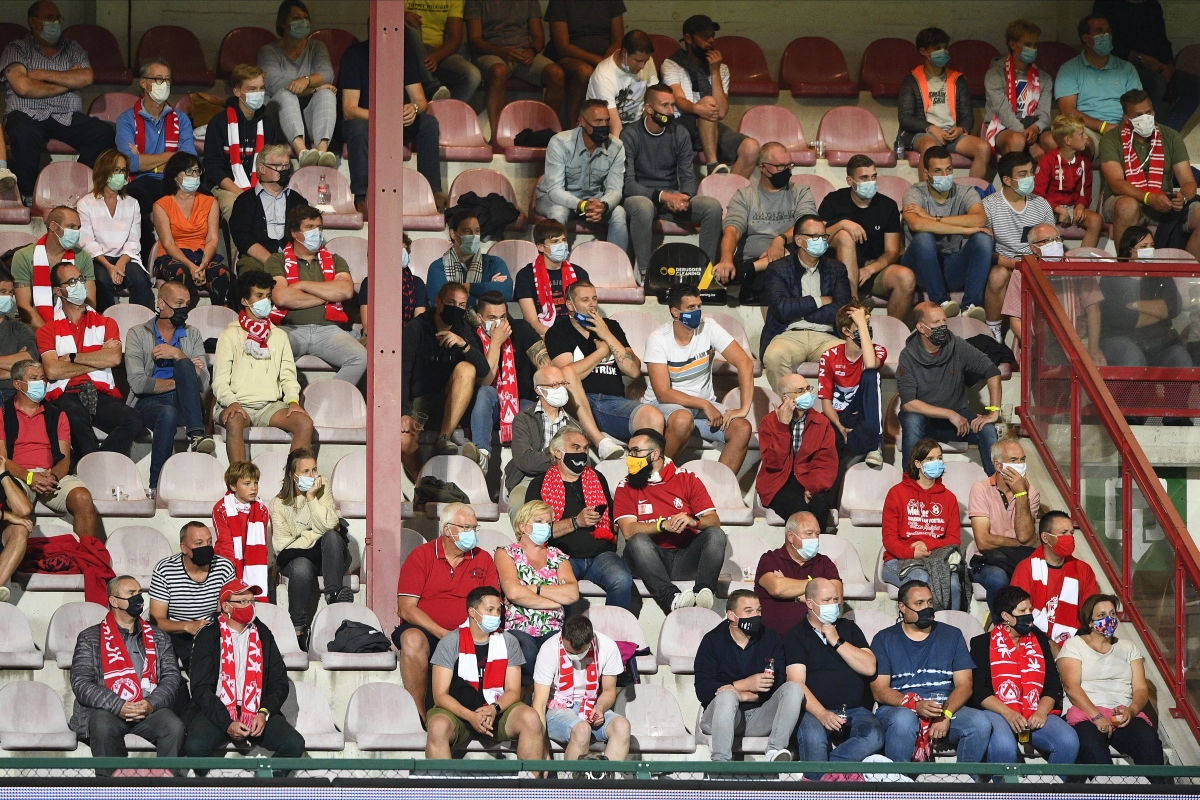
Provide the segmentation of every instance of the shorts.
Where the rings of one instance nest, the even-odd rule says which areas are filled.
[[[276,412],[288,409],[288,404],[282,401],[269,401],[262,403],[240,404],[242,408],[249,415],[252,427],[271,427],[270,420]],[[228,408],[218,404],[215,413],[215,421],[219,422]]]
[[[537,54],[529,66],[518,62],[507,61],[495,55],[479,55],[475,60],[476,65],[486,78],[491,66],[495,64],[506,64],[510,77],[514,77],[527,83],[538,86],[542,85],[541,75],[544,69],[554,63],[543,55]]]
[[[414,624],[407,622],[403,622],[394,629],[390,637],[398,650],[401,650],[401,635],[409,629],[415,629],[424,633],[428,643],[429,651],[429,656],[431,658],[440,640],[428,631]]]
[[[946,142],[943,146],[952,154],[956,152],[957,144],[966,136],[971,134],[965,134],[953,140]],[[916,149],[916,143],[920,138],[931,135],[924,132],[920,132],[912,135],[909,141],[910,143],[907,149]]]
[[[748,137],[731,129],[723,123],[718,122],[717,148],[718,161],[733,161],[737,159],[739,147]],[[702,151],[702,146],[698,126],[698,119],[697,115],[681,114],[674,119],[689,133],[694,151]]]
[[[1083,129],[1092,143],[1092,154],[1098,154],[1100,142],[1102,136],[1099,132],[1086,127]],[[1113,122],[1105,126],[1106,131],[1114,126]],[[1097,156],[1093,155],[1093,159]]]
[[[447,399],[444,393],[426,395],[412,398],[410,413],[420,412],[426,414],[427,419],[425,424],[426,428],[434,429],[441,424],[444,414]]]
[[[628,441],[634,428],[634,417],[643,404],[638,401],[616,396],[588,393],[589,406],[597,425],[601,431],[623,441]]]
[[[75,475],[69,474],[59,479],[57,489],[51,493],[36,495],[31,486],[23,483],[27,495],[31,502],[39,501],[45,506],[58,514],[67,514],[66,499],[69,493],[76,488],[87,488],[83,481]]]
[[[447,717],[454,721],[455,737],[451,744],[452,747],[462,747],[469,743],[473,737],[479,734],[466,722],[448,710],[438,707],[432,707],[427,713],[427,728],[433,717],[439,715]],[[512,741],[513,737],[509,737],[506,732],[507,721],[514,710],[523,707],[527,707],[524,702],[518,701],[505,710],[500,716],[494,728],[495,733],[494,740],[500,742]]]
[[[1161,214],[1146,204],[1140,204],[1140,215],[1138,220],[1135,224],[1142,226],[1157,225],[1161,222],[1162,216]],[[1102,202],[1102,214],[1104,222],[1110,224],[1114,222],[1115,216],[1115,206],[1118,199],[1118,195],[1110,195]]]
[[[546,723],[547,735],[551,740],[563,745],[569,741],[571,732],[576,724],[582,721],[578,714],[578,707],[570,708],[548,709],[546,713]],[[610,709],[604,712],[604,721],[600,728],[591,730],[591,741],[604,743],[608,741],[607,729],[612,719],[619,715]]]
[[[706,441],[725,443],[725,432],[721,430],[715,430],[710,427],[704,414],[701,410],[687,408],[681,405],[656,403],[653,404],[662,412],[665,421],[676,411],[683,410],[692,413],[696,432]],[[717,402],[712,402],[713,406],[723,413],[728,410],[727,406]]]
[[[898,263],[887,266],[878,272],[873,276],[869,289],[869,294],[875,297],[888,298],[888,291],[884,285],[885,278],[888,271],[893,267],[898,265]],[[870,263],[867,261],[860,260],[860,267],[865,263]]]

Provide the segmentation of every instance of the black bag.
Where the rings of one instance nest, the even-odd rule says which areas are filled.
[[[670,289],[679,284],[691,284],[700,290],[702,303],[725,304],[727,299],[726,290],[714,279],[712,261],[699,246],[684,242],[670,242],[662,245],[653,252],[644,282],[646,293],[656,295],[659,301],[665,303]]]
[[[444,482],[433,476],[427,475],[415,486],[413,503],[415,508],[423,508],[426,503],[448,503],[457,502],[470,504],[470,497],[452,482]]]
[[[391,640],[381,632],[364,623],[348,620],[344,620],[339,627],[333,640],[328,643],[328,650],[332,652],[353,653],[375,653],[386,652],[391,649]]]
[[[1200,202],[1200,199],[1193,198],[1181,210],[1169,212],[1160,217],[1154,237],[1154,249],[1164,249],[1169,248],[1184,249],[1190,236],[1185,227],[1192,203]]]
[[[514,145],[518,147],[526,147],[547,148],[551,140],[556,133],[553,129],[544,129],[534,130],[530,128],[525,128],[514,137]]]
[[[1009,546],[995,548],[991,550],[979,552],[971,559],[970,570],[973,575],[986,566],[997,567],[1003,570],[1011,578],[1018,564],[1026,559],[1034,553],[1037,548],[1026,546]]]
[[[503,238],[506,227],[519,219],[521,213],[513,204],[501,195],[493,192],[482,198],[474,192],[467,192],[458,198],[458,204],[452,208],[448,208],[443,212],[447,221],[458,211],[468,211],[478,219],[481,229],[481,233],[484,238],[497,239]]]
[[[1004,363],[1016,364],[1017,359],[1011,348],[989,335],[978,334],[964,341],[980,351],[997,367]],[[968,371],[966,378],[966,385],[973,385],[984,377],[981,375],[977,375]]]

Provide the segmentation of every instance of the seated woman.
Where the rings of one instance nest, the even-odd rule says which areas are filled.
[[[949,575],[950,591],[948,599],[939,596],[939,581],[931,580],[932,554],[941,548],[952,547],[957,549],[961,542],[961,526],[957,497],[941,482],[944,466],[939,442],[925,437],[914,446],[902,480],[888,491],[883,508],[882,533],[885,559],[882,568],[882,577],[885,583],[898,587],[911,579],[928,583],[933,590],[935,607],[939,610],[960,608],[961,591],[958,570],[952,567],[961,561],[961,552],[955,560],[953,553],[939,554],[953,562]],[[922,563],[907,563],[919,558]]]
[[[1063,703],[1063,690],[1048,638],[1034,626],[1030,596],[1023,588],[1009,585],[999,590],[992,604],[993,629],[971,639],[970,652],[975,665],[971,705],[982,710],[993,726],[987,757],[988,763],[1017,763],[1018,739],[1032,742],[1034,748],[1045,754],[1048,763],[1074,763],[1079,747],[1079,740],[1073,729],[1060,716]]]
[[[219,209],[213,197],[199,193],[202,170],[197,156],[178,151],[168,161],[164,169],[163,197],[154,203],[153,220],[159,243],[159,254],[154,263],[154,277],[164,282],[174,280],[186,284],[193,297],[193,306],[199,290],[207,288],[212,305],[225,305],[231,279],[222,256],[216,253],[219,235]]]
[[[1151,722],[1144,712],[1149,696],[1143,656],[1134,641],[1116,638],[1118,597],[1097,593],[1084,601],[1079,611],[1081,630],[1064,643],[1058,656],[1057,664],[1065,692],[1072,704],[1066,715],[1066,721],[1074,727],[1079,739],[1078,764],[1111,764],[1110,745],[1129,757],[1138,765],[1164,765],[1163,746]],[[1151,783],[1164,783],[1164,778],[1150,778]]]
[[[131,302],[154,310],[154,300],[149,274],[143,265],[140,247],[141,211],[137,201],[126,193],[129,176],[128,158],[116,150],[107,150],[98,157],[93,168],[93,191],[79,199],[76,208],[80,218],[79,246],[89,254],[100,269],[96,269],[97,311],[102,313],[116,302],[115,289],[129,289]]]
[[[266,90],[269,113],[278,118],[279,129],[285,134],[301,166],[337,167],[336,155],[328,150],[336,122],[337,100],[333,66],[325,43],[310,38],[311,20],[307,7],[301,0],[283,0],[278,9],[275,29],[280,38],[263,46],[258,52],[257,65],[266,72]],[[306,144],[310,140],[314,143],[311,149]]]
[[[513,528],[518,541],[495,551],[495,565],[505,599],[505,630],[517,639],[525,656],[525,664],[522,668],[522,685],[532,685],[534,665],[541,645],[562,629],[565,608],[579,600],[578,584],[566,555],[556,547],[547,547],[555,514],[550,506],[539,500],[530,500],[519,509],[513,519]]]

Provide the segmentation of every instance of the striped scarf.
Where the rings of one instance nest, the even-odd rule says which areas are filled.
[[[142,675],[137,675],[112,610],[100,624],[100,659],[104,686],[127,702],[139,702],[157,688],[157,677],[156,648],[151,627],[144,621],[135,621],[141,628],[145,657]]]
[[[166,112],[163,118],[164,132],[164,153],[172,153],[178,151],[180,136],[180,125],[178,115],[169,105],[163,105]],[[143,100],[139,99],[135,104],[133,110],[133,116],[135,124],[135,142],[139,155],[148,155],[146,145],[146,123],[141,114],[143,107]]]
[[[232,639],[235,634],[228,625],[224,614],[219,614],[218,619],[220,642],[220,673],[217,688],[217,698],[226,708],[231,719],[250,727],[258,711],[262,693],[264,660],[261,640],[254,622],[250,623],[249,639],[244,670],[242,696],[238,698],[236,692],[236,656]]]
[[[532,264],[538,310],[537,316],[540,322],[547,327],[553,325],[557,315],[557,306],[555,302],[544,254],[540,253]],[[562,293],[565,298],[568,287],[577,281],[575,273],[570,264],[565,261],[560,265],[562,284]]]
[[[1045,559],[1032,555],[1028,560],[1030,565],[1031,587],[1030,592],[1035,624],[1055,642],[1060,645],[1077,631],[1078,607],[1084,598],[1080,598],[1079,560],[1072,557],[1067,558],[1060,569],[1051,570]],[[1051,588],[1052,574],[1058,586]]]
[[[265,143],[263,122],[261,118],[257,123],[255,143],[249,176],[243,164],[240,142],[240,126],[238,121],[237,110],[232,106],[228,106],[226,111],[227,133],[227,150],[230,160],[234,183],[241,189],[251,188],[257,185],[258,179],[256,170],[257,158]]]
[[[519,410],[518,382],[515,366],[515,353],[511,335],[501,346],[501,355],[496,377],[492,383],[497,391],[500,406],[499,411],[500,433],[501,442],[507,444],[512,442],[512,423]],[[476,332],[482,343],[485,351],[490,347],[491,338],[482,327],[477,327]]]
[[[1020,119],[1034,116],[1039,104],[1041,91],[1039,71],[1034,64],[1028,65],[1026,73],[1026,84],[1019,96],[1017,92],[1015,58],[1011,53],[1005,61],[1005,81],[1009,105]],[[986,127],[984,138],[994,146],[997,134],[1005,128],[995,114]]]
[[[916,714],[919,726],[912,757],[913,762],[927,762],[932,761],[932,748],[930,732],[932,721]],[[912,692],[906,692],[901,703],[902,707],[915,711],[917,702],[924,698]]]
[[[252,586],[268,587],[268,552],[266,540],[266,532],[269,516],[266,506],[258,500],[248,504],[239,503],[234,492],[229,492],[214,505],[212,516],[217,535],[215,544],[220,543],[218,554],[226,555],[233,562],[237,577]],[[265,593],[255,598],[261,602],[269,602]],[[221,540],[228,539],[228,548]]]
[[[457,675],[475,689],[482,692],[486,704],[495,703],[503,693],[507,667],[507,645],[503,635],[500,631],[490,634],[487,661],[481,675],[478,665],[475,646],[468,619],[459,628],[459,655],[457,661]]]
[[[49,324],[53,326],[56,345],[56,354],[61,357],[74,353],[87,353],[101,350],[106,340],[106,318],[85,306],[79,324],[82,329],[82,346],[77,343],[70,323],[60,302],[55,306],[52,320]],[[121,395],[117,388],[111,370],[106,368],[102,370],[94,370],[83,375],[50,383],[47,395],[47,400],[56,400],[70,386],[76,386],[90,382],[95,385],[97,390],[120,399]]]
[[[580,477],[582,484],[585,505],[592,508],[607,506],[599,522],[593,530],[592,535],[594,539],[606,541],[615,541],[604,492],[596,473],[591,467],[586,467]],[[557,521],[562,519],[565,507],[565,483],[560,472],[556,467],[545,472],[541,490],[541,499],[552,507]]]
[[[1158,194],[1162,193],[1162,184],[1165,167],[1165,161],[1161,135],[1157,125],[1150,139],[1150,146],[1148,168],[1138,156],[1134,148],[1134,132],[1131,124],[1127,121],[1121,126],[1121,137],[1124,160],[1124,169],[1125,179],[1136,188]]]
[[[559,672],[555,696],[548,704],[549,709],[572,708],[577,701],[580,705],[578,715],[580,719],[587,720],[593,709],[599,693],[599,671],[598,667],[599,651],[595,638],[591,641],[590,650],[583,655],[592,657],[584,669],[585,681],[582,687],[575,685],[575,664],[568,655],[560,634],[558,651],[559,661]]]
[[[459,259],[455,247],[451,246],[444,255],[442,260],[446,281],[473,284],[479,283],[483,281],[482,253],[478,252],[471,258],[470,263],[466,265]]]
[[[240,327],[246,332],[247,338],[244,344],[244,350],[248,355],[261,360],[269,359],[271,356],[268,345],[268,341],[271,329],[270,318],[256,319],[242,310],[238,319]]]
[[[993,692],[1000,701],[1027,719],[1038,710],[1046,674],[1045,658],[1034,635],[1029,632],[1014,646],[1003,625],[996,625],[989,639],[989,646]]]
[[[46,246],[47,239],[51,234],[47,233],[36,242],[32,264],[32,299],[35,307],[44,322],[51,319],[55,301],[50,281],[50,273],[52,265],[49,264]],[[75,264],[74,250],[67,250],[61,258],[61,262]]]
[[[293,242],[289,242],[284,248],[282,252],[284,260],[284,278],[289,286],[299,281],[299,266],[295,251]],[[316,254],[321,268],[323,280],[328,283],[336,279],[336,271],[333,256],[323,245]],[[344,310],[341,302],[325,303],[324,309],[326,321],[338,324],[349,323],[348,317]],[[283,308],[275,307],[269,316],[272,323],[281,325],[289,310]]]

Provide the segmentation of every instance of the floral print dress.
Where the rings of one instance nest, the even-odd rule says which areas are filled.
[[[561,607],[557,609],[532,609],[517,605],[506,601],[506,630],[523,632],[535,638],[551,635],[561,630],[564,619],[564,611]],[[537,570],[533,569],[519,543],[513,543],[502,548],[513,560],[522,585],[533,587],[540,585],[556,585],[560,565],[568,559],[567,554],[555,547],[547,547],[547,558],[545,566]]]

